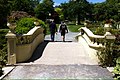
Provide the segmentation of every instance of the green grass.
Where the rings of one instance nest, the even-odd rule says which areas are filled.
[[[79,32],[79,30],[77,30],[85,25],[67,25],[69,30],[72,32]]]
[[[67,25],[69,30],[72,32],[79,32],[79,30],[77,30],[85,25],[77,25],[71,24],[73,25],[68,24],[70,25]],[[47,23],[46,32],[47,35],[50,34],[49,27],[49,25]],[[56,24],[58,31],[59,29],[59,24]]]

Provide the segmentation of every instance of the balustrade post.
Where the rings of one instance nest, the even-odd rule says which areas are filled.
[[[107,42],[106,46],[108,46],[109,46],[110,49],[110,47],[110,45],[111,47],[116,37],[112,34],[110,32],[106,32],[105,34],[106,44]],[[109,45],[107,45],[107,44],[108,44]]]
[[[106,32],[104,36],[105,36],[105,39],[110,41],[114,41],[116,37],[112,34],[110,32]]]
[[[8,54],[8,64],[13,65],[11,64],[16,64],[16,35],[14,33],[8,32],[6,36],[7,40]]]
[[[7,43],[8,57],[8,64],[11,65],[16,64],[16,34],[14,32],[15,25],[12,25],[8,23],[7,26],[11,29],[9,31],[6,35],[5,37],[7,38]],[[12,28],[10,28],[10,27],[11,27]]]
[[[108,66],[112,65],[112,61],[113,59],[112,55],[113,49],[113,45],[116,37],[112,34],[110,32],[106,32],[105,37],[105,41],[106,39],[105,44],[105,50],[107,57],[107,61],[109,62],[106,62],[110,65]]]

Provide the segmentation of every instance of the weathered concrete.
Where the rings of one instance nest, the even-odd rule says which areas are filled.
[[[90,65],[81,65],[75,64],[73,65],[34,65],[22,66],[18,66],[4,79],[8,79],[6,80],[11,79],[44,79],[42,80],[46,79],[44,80],[53,79],[76,79],[85,80],[83,79],[92,80],[112,80],[112,79],[111,75],[112,76],[108,71],[107,69],[99,67],[100,66]]]

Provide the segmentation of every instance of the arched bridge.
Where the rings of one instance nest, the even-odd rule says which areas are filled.
[[[83,26],[80,30],[80,33],[74,33],[70,32],[67,34],[66,35],[66,42],[62,42],[62,40],[60,34],[58,33],[55,38],[55,42],[50,42],[50,37],[51,36],[47,35],[44,40],[43,30],[39,27],[35,27],[34,29],[29,32],[26,35],[20,36],[13,35],[13,33],[7,34],[6,36],[8,39],[8,64],[14,65],[18,65],[15,68],[5,79],[112,79],[112,74],[106,69],[99,66],[98,65],[98,60],[96,56],[96,52],[102,48],[106,47],[104,46],[106,45],[101,42],[107,37],[109,37],[112,35],[107,35],[107,34],[103,36],[94,35],[88,28],[84,27]],[[20,72],[21,74],[14,75]],[[10,37],[13,36],[15,37]],[[23,63],[18,63],[21,62]]]

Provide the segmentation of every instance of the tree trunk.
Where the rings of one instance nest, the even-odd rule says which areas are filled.
[[[78,22],[78,25],[80,25],[80,14],[78,12],[78,20],[77,18]]]

